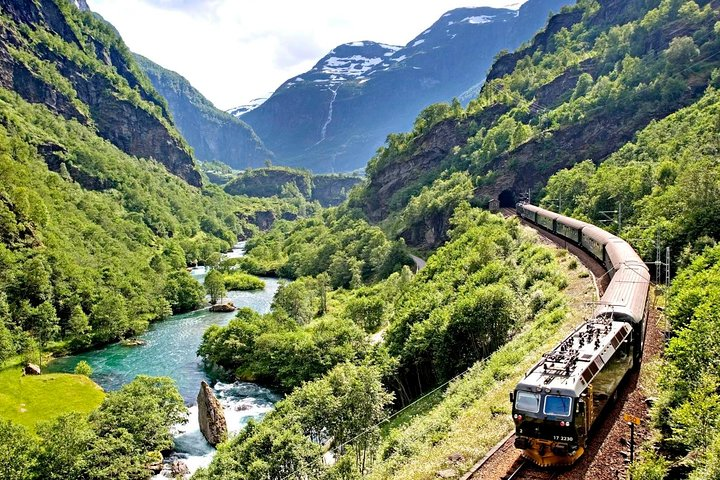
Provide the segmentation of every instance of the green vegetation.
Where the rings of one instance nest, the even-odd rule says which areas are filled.
[[[281,463],[287,473],[298,467],[311,478],[366,473],[385,467],[377,463],[394,456],[395,443],[381,444],[379,425],[382,409],[373,414],[373,429],[356,438],[344,429],[329,435],[344,420],[334,420],[338,383],[350,381],[346,370],[371,369],[379,385],[353,394],[353,401],[382,408],[393,397],[395,407],[405,405],[488,356],[518,334],[523,335],[523,348],[514,347],[482,381],[487,389],[491,379],[507,380],[511,371],[519,375],[517,354],[525,355],[548,338],[538,330],[555,331],[553,326],[565,318],[568,311],[562,290],[568,283],[552,253],[521,230],[519,224],[463,204],[457,209],[451,223],[450,241],[429,259],[426,267],[414,276],[407,266],[376,283],[364,284],[359,269],[357,282],[334,283],[333,261],[325,263],[327,270],[280,286],[271,313],[263,316],[244,308],[226,327],[212,326],[205,333],[198,353],[207,361],[228,368],[240,378],[273,384],[292,392],[269,417],[226,445],[203,478],[271,472]],[[341,247],[346,229],[328,228],[316,218],[297,223],[289,235],[279,236],[275,230],[254,240],[250,252],[262,248],[293,252],[283,258],[296,258],[299,266],[307,259],[317,261],[318,255],[291,251],[299,246],[324,249],[323,242]],[[324,467],[319,461],[319,445],[307,442],[309,438],[321,442],[329,440],[334,453],[340,458],[333,468]],[[382,432],[395,442],[403,425],[415,420],[404,417]],[[348,222],[336,210],[325,213],[325,219]],[[373,333],[385,330],[385,343],[379,343]],[[298,242],[299,238],[318,238],[311,244]],[[362,235],[363,228],[354,227],[355,238]],[[255,470],[252,459],[258,459],[261,470]],[[386,398],[382,401],[372,399],[381,392]],[[288,225],[279,224],[277,230],[287,229]],[[319,230],[325,234],[308,237]],[[273,447],[284,441],[283,449]],[[424,438],[439,437],[437,432]],[[432,409],[432,404],[419,408]]]
[[[579,218],[587,218],[594,222],[600,221],[602,210],[615,210],[622,205],[622,236],[633,239],[633,243],[647,259],[653,258],[657,237],[670,248],[680,265],[685,265],[697,253],[720,237],[720,171],[716,161],[720,146],[717,139],[720,134],[720,93],[716,88],[720,86],[720,71],[715,71],[716,82],[697,103],[645,128],[632,143],[627,144],[597,168],[590,162],[584,162],[568,170],[561,170],[548,181],[543,204],[550,205],[553,199],[562,198],[563,212]],[[617,234],[617,224],[608,227]]]
[[[230,273],[224,274],[223,278],[225,287],[226,290],[230,291],[234,290],[238,291],[255,290],[261,290],[265,288],[265,282],[255,276],[241,272],[234,272]]]
[[[326,210],[307,219],[291,222],[277,222],[269,233],[249,239],[247,246],[247,257],[235,261],[239,268],[254,274],[261,275],[273,272],[282,277],[293,279],[306,276],[314,277],[325,272],[330,276],[329,281],[333,288],[356,286],[385,278],[405,265],[413,264],[401,242],[389,242],[381,229],[369,224],[358,211],[340,207]]]
[[[90,365],[87,361],[81,360],[76,366],[73,372],[77,375],[82,375],[88,377],[92,375],[93,371],[92,367]]]
[[[146,480],[149,476],[148,464],[161,460],[160,451],[172,448],[173,440],[169,428],[176,423],[186,421],[187,410],[171,379],[140,376],[116,392],[110,393],[88,417],[86,410],[68,411],[57,411],[57,406],[67,404],[55,391],[56,412],[38,427],[34,436],[29,434],[26,429],[10,421],[0,420],[0,473],[4,478],[21,480],[74,478]],[[42,379],[52,376],[43,375],[35,378]]]
[[[289,475],[305,478],[320,478],[326,468],[322,463],[320,442],[329,439],[333,440],[335,456],[343,456],[334,469],[335,478],[348,478],[347,474],[357,475],[365,471],[373,456],[378,430],[376,423],[384,417],[384,409],[393,398],[381,388],[380,371],[375,367],[340,364],[322,378],[305,384],[276,405],[276,410],[267,415],[260,424],[252,422],[237,436],[218,450],[217,455],[208,469],[197,473],[193,478],[203,480],[233,478],[282,478]]]
[[[314,175],[306,170],[280,166],[268,166],[264,168],[249,169],[239,174],[223,187],[226,192],[233,195],[242,195],[250,197],[276,197],[288,199],[315,201],[326,207],[336,205],[344,201],[351,188],[362,181],[361,177],[348,174],[334,174]]]
[[[655,445],[646,447],[647,452],[633,467],[634,479],[647,480],[658,478],[687,478],[696,480],[717,478],[718,472],[718,449],[720,438],[717,428],[720,423],[720,394],[718,390],[720,379],[715,359],[720,355],[720,350],[715,333],[720,324],[720,246],[714,246],[693,257],[692,262],[678,274],[670,290],[666,312],[673,332],[673,337],[666,349],[659,382],[660,396],[653,410],[653,420],[658,432],[655,439]],[[683,464],[683,469],[670,469],[671,464]]]
[[[99,406],[105,396],[101,388],[85,375],[55,374],[45,374],[37,376],[23,376],[22,367],[13,367],[0,370],[0,418],[26,427],[30,432],[34,432],[38,423],[52,420],[61,415],[72,412],[89,413]]]
[[[199,307],[204,300],[202,288],[185,270],[187,263],[206,263],[221,251],[229,249],[239,236],[255,230],[244,218],[251,211],[281,208],[271,200],[251,200],[228,196],[212,185],[198,192],[153,161],[131,158],[100,138],[90,129],[53,115],[42,105],[29,105],[7,91],[0,91],[0,169],[3,178],[0,194],[0,359],[31,348],[34,340],[44,349],[59,339],[65,347],[81,348],[141,333],[150,322]],[[42,145],[63,145],[57,154],[74,178],[49,170]]]

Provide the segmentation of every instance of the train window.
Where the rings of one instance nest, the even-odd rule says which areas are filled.
[[[570,397],[547,395],[545,399],[544,413],[547,415],[560,416],[569,416],[571,411],[572,400]]]
[[[516,409],[522,411],[530,413],[536,413],[539,411],[540,403],[540,395],[535,393],[523,391],[518,391],[516,397],[516,404],[515,402]]]

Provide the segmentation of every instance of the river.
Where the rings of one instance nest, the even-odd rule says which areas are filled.
[[[170,377],[176,381],[178,388],[190,410],[189,423],[176,427],[176,451],[172,456],[184,461],[193,473],[197,468],[208,465],[215,451],[205,440],[198,428],[196,398],[202,379],[212,385],[217,396],[224,408],[229,430],[235,434],[252,418],[260,418],[271,409],[279,397],[268,389],[247,382],[224,383],[204,369],[200,359],[196,354],[204,331],[211,325],[226,325],[236,313],[213,313],[206,308],[192,312],[173,316],[166,320],[152,324],[146,333],[139,337],[146,344],[137,346],[127,346],[115,344],[96,350],[57,359],[48,366],[48,371],[61,372],[72,372],[79,361],[86,360],[93,369],[92,379],[107,391],[115,390],[134,379],[139,374]],[[265,290],[248,292],[232,291],[226,297],[238,307],[249,307],[261,313],[269,312],[273,297],[279,285],[278,279],[263,278],[266,284]],[[206,270],[201,266],[190,273],[201,282],[205,279]],[[240,243],[226,257],[237,257],[243,254],[244,243]]]

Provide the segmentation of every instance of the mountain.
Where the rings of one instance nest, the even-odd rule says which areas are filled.
[[[545,24],[548,14],[572,2],[568,0],[530,0],[518,10],[486,8],[463,8],[448,12],[433,25],[403,47],[363,41],[340,45],[324,57],[309,71],[288,80],[263,104],[241,116],[258,134],[277,156],[279,163],[306,168],[318,172],[351,171],[363,167],[390,132],[409,129],[419,110],[432,103],[449,101],[481,83],[496,54],[501,50],[516,48]]]
[[[715,27],[718,17],[714,1],[687,2],[689,6],[657,0],[648,4],[643,0],[584,2],[550,19],[548,26],[525,47],[497,58],[479,95],[464,109],[436,106],[423,110],[411,132],[390,135],[386,144],[367,165],[368,183],[352,200],[352,205],[363,209],[370,220],[386,224],[388,231],[399,232],[409,244],[429,248],[444,243],[453,209],[464,200],[487,206],[490,199],[498,199],[501,206],[511,206],[528,191],[535,199],[551,175],[590,158],[597,165],[627,142],[643,127],[695,102],[714,81],[713,70],[720,65]]]
[[[154,89],[137,65],[129,51],[112,27],[88,12],[84,1],[77,2],[80,11],[65,1],[1,0],[0,4],[3,14],[0,24],[0,87],[13,90],[28,102],[43,104],[64,117],[94,127],[101,136],[128,154],[158,160],[170,171],[195,186],[201,185],[201,177],[195,166],[190,149],[174,126],[165,101]]]
[[[181,75],[166,69],[139,55],[135,55],[138,64],[150,80],[157,91],[166,99],[176,125],[194,151],[196,158],[202,161],[220,161],[235,168],[240,169],[262,166],[267,159],[272,159],[273,155],[246,123],[230,114],[218,109],[197,90]]]

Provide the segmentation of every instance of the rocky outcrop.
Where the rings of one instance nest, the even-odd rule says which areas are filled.
[[[190,150],[174,127],[165,103],[138,69],[124,44],[111,27],[93,16],[76,10],[61,10],[53,0],[0,0],[0,6],[7,18],[0,26],[0,87],[15,91],[28,102],[42,104],[57,114],[95,127],[99,135],[130,155],[154,159],[192,185],[201,186],[201,177],[195,166]],[[53,41],[65,42],[64,48],[57,48],[39,36],[21,34],[21,27],[29,27],[30,32],[45,30],[56,37]]]
[[[315,200],[325,207],[338,205],[344,201],[353,187],[362,181],[361,177],[345,175],[317,175],[312,178],[312,191],[311,200]]]
[[[280,196],[288,193],[288,187],[294,186],[301,195],[308,200],[317,201],[324,207],[337,205],[346,199],[351,188],[361,182],[362,178],[357,176],[332,174],[324,175],[311,175],[307,170],[295,169],[284,167],[266,167],[243,172],[225,185],[224,190],[228,193],[234,195],[243,195],[253,197],[265,197]]]
[[[23,371],[24,375],[41,375],[41,369],[38,365],[31,363],[29,363],[25,366]]]
[[[190,470],[186,463],[180,460],[174,460],[170,467],[170,472],[174,479],[179,476],[183,476],[190,475]]]
[[[209,310],[212,312],[216,312],[225,313],[232,312],[236,310],[236,308],[232,302],[227,302],[229,303],[224,303],[216,304],[212,305]]]
[[[307,198],[311,195],[312,182],[310,173],[306,171],[281,167],[269,167],[249,170],[239,175],[225,186],[223,190],[232,195],[244,195],[254,197],[263,197],[280,196],[287,187],[291,184],[295,186],[301,195]]]
[[[210,445],[215,446],[227,439],[227,427],[223,409],[221,405],[215,396],[213,391],[205,381],[202,381],[197,399],[198,405],[198,418],[201,432]]]

